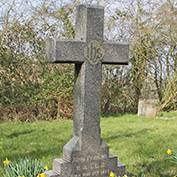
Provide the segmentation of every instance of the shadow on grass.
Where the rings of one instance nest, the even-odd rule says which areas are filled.
[[[138,115],[136,113],[132,114],[134,113],[130,113],[126,112],[128,113],[109,113],[101,114],[101,117],[104,118],[108,118],[113,117],[117,118],[121,117],[125,115],[130,115],[128,114],[133,115]]]
[[[101,114],[101,117],[104,118],[117,117],[117,118],[122,116],[126,114],[120,113],[104,113],[106,114]]]
[[[127,133],[123,132],[116,135],[111,136],[103,138],[107,141],[111,141],[109,140],[113,141],[118,139],[121,138],[121,139],[127,137],[127,138],[134,137],[139,136],[137,135],[142,135],[143,136],[147,133],[153,130],[154,129],[149,129],[145,128],[147,129],[143,129],[139,131],[135,132],[129,132]]]
[[[41,143],[38,147],[37,143],[36,145],[37,141],[41,141],[38,139],[34,145],[28,144],[25,145],[25,151],[23,148],[24,144],[14,147],[13,147],[6,145],[6,149],[10,149],[4,154],[0,154],[0,159],[5,159],[6,157],[12,161],[17,160],[23,158],[29,157],[33,159],[39,159],[39,160],[44,158],[45,156],[47,160],[48,159],[51,158],[51,160],[55,157],[59,157],[62,155],[63,147],[66,143],[66,140],[64,139],[59,139],[59,143],[54,144],[55,140],[51,141],[52,140],[48,141],[46,138],[46,141],[41,140],[43,141]]]
[[[154,160],[150,162],[147,162],[143,164],[137,164],[134,166],[139,166],[140,169],[141,167],[141,172],[138,174],[137,175],[138,177],[144,175],[150,177],[151,177],[151,174],[153,174],[153,177],[168,177],[175,176],[177,173],[177,166],[176,166],[170,162],[164,159],[160,160]],[[173,170],[176,169],[176,171]],[[171,171],[172,170],[174,171]]]
[[[53,148],[43,149],[37,149],[33,151],[20,153],[16,154],[10,154],[8,155],[8,159],[13,160],[11,161],[16,160],[23,158],[29,157],[33,159],[42,159],[44,157],[50,157],[48,156],[53,157],[53,156],[57,157],[61,156],[62,152],[62,148],[56,147],[51,147]],[[4,159],[6,158],[5,156]]]
[[[33,130],[23,130],[25,131],[14,132],[9,135],[6,135],[7,138],[15,138],[19,136],[29,134],[33,132]]]

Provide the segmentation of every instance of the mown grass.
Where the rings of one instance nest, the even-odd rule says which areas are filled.
[[[119,156],[120,161],[126,164],[128,171],[135,174],[139,174],[143,170],[147,177],[172,177],[177,174],[177,165],[173,164],[166,159],[165,152],[167,148],[177,150],[177,113],[163,113],[165,116],[165,120],[161,114],[157,119],[140,118],[135,115],[128,115],[107,117],[101,118],[102,135],[103,139],[109,144],[111,152]],[[62,146],[71,138],[72,132],[72,120],[59,120],[50,122],[44,121],[39,121],[31,123],[13,122],[4,122],[0,123],[0,137],[1,145],[0,154],[1,166],[2,164],[2,160],[6,157],[13,161],[16,159],[29,156],[38,159],[45,164],[48,164],[51,168],[53,158],[62,156]]]

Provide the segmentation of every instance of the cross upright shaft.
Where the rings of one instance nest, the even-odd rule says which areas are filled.
[[[76,64],[76,79],[74,91],[74,103],[75,107],[74,118],[74,134],[81,137],[84,143],[84,138],[91,137],[96,141],[94,142],[100,143],[100,128],[99,124],[100,124],[99,120],[100,106],[100,91],[102,77],[101,76],[102,71],[101,60],[96,64],[92,64],[89,60],[85,60],[85,62],[81,64]],[[85,6],[79,6],[77,11],[76,22],[76,39],[86,41],[88,44],[93,41],[97,41],[101,44],[103,41],[104,17],[104,9],[102,8],[97,9],[93,8],[85,8]]]

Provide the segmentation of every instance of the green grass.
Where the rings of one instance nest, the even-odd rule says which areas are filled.
[[[102,135],[103,139],[109,144],[111,152],[119,156],[120,161],[127,165],[127,171],[137,174],[143,169],[147,177],[171,177],[177,174],[177,165],[173,164],[165,159],[165,152],[167,148],[177,150],[177,113],[170,114],[165,113],[165,120],[161,114],[158,119],[139,118],[135,115],[127,115],[115,117],[106,117],[101,119]],[[62,146],[71,138],[72,130],[72,120],[60,120],[58,121],[53,121],[49,122],[45,121],[39,121],[31,123],[11,122],[6,122],[0,123],[0,138],[2,146],[0,150],[0,160],[2,166],[2,160],[6,157],[13,161],[18,158],[30,156],[38,159],[45,164],[47,164],[51,167],[53,158],[62,156]],[[173,119],[169,118],[173,116]]]

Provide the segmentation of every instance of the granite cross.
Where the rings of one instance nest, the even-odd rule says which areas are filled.
[[[47,176],[52,177],[107,177],[109,172],[113,171],[118,175],[122,175],[125,171],[124,165],[119,164],[117,157],[110,155],[108,145],[101,139],[100,120],[100,99],[102,76],[102,64],[128,64],[128,60],[129,46],[126,44],[104,42],[103,38],[104,24],[104,8],[99,6],[78,5],[77,9],[76,20],[76,35],[75,40],[70,40],[66,41],[64,40],[48,39],[46,47],[48,61],[52,63],[74,63],[75,65],[74,103],[74,116],[73,120],[74,124],[74,130],[72,139],[63,147],[63,159],[55,159],[53,165],[53,170],[46,172]]]

